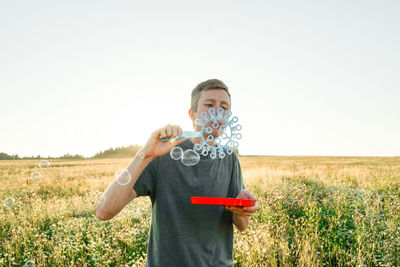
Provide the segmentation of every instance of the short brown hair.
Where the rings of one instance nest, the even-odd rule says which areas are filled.
[[[228,87],[221,81],[217,79],[210,79],[200,83],[192,90],[191,97],[191,110],[195,112],[197,111],[198,105],[198,99],[199,101],[201,91],[205,90],[204,91],[212,89],[220,89],[225,90],[229,97],[230,100],[231,98]]]

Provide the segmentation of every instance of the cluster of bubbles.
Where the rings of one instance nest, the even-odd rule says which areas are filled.
[[[218,156],[221,160],[226,156],[225,152],[232,155],[233,151],[232,147],[237,148],[239,144],[238,140],[242,139],[242,134],[238,132],[243,128],[240,124],[235,125],[238,121],[238,119],[235,115],[231,120],[229,120],[232,114],[231,110],[225,111],[221,106],[216,112],[215,108],[211,108],[206,112],[201,112],[200,117],[195,119],[195,124],[201,127],[201,137],[202,139],[200,143],[194,145],[193,149],[189,149],[185,151],[180,147],[174,147],[170,152],[171,158],[175,160],[181,160],[182,163],[187,166],[192,166],[198,164],[200,160],[200,156],[199,153],[204,156],[210,156],[211,159],[216,159]],[[220,136],[216,138],[212,135],[213,129],[218,129],[220,132]]]
[[[181,160],[182,163],[187,166],[192,166],[198,164],[200,160],[200,156],[197,152],[192,149],[189,149],[185,151],[180,147],[175,147],[170,151],[170,155],[172,159],[177,160]]]
[[[218,157],[222,159],[226,156],[225,151],[229,154],[233,153],[232,147],[238,148],[239,144],[238,140],[242,139],[242,134],[238,132],[241,131],[242,127],[240,124],[235,125],[238,121],[238,117],[235,116],[230,119],[232,112],[229,110],[225,111],[224,109],[220,107],[216,111],[214,107],[209,109],[208,114],[205,112],[200,113],[200,118],[195,118],[195,124],[201,127],[202,135],[202,141],[198,144],[195,145],[195,150],[198,151],[204,156],[210,155],[210,159],[214,159]],[[214,139],[214,135],[211,135],[213,129],[219,129],[221,135]],[[204,133],[210,134],[204,139],[205,134]],[[209,144],[213,142],[215,143],[213,145]]]
[[[12,208],[15,204],[15,199],[11,197],[8,197],[3,200],[3,206],[7,208]],[[42,177],[41,173],[40,173],[36,171],[34,172],[32,172],[30,176],[30,180],[36,183],[38,183],[41,181]],[[40,160],[39,167],[42,169],[46,169],[50,167],[50,162],[47,160],[42,160],[41,162]],[[29,266],[31,265],[26,265]]]

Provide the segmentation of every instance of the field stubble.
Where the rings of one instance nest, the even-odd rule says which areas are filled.
[[[393,266],[400,265],[400,158],[332,157],[240,157],[245,186],[256,194],[259,204],[259,210],[253,217],[249,228],[242,234],[235,230],[234,257],[236,266]],[[15,199],[14,207],[0,207],[0,266],[21,266],[31,259],[39,266],[55,265],[60,266],[86,265],[91,266],[141,266],[145,262],[149,227],[151,216],[151,204],[148,198],[139,198],[130,204],[111,221],[101,222],[95,216],[94,211],[99,195],[114,178],[115,172],[129,163],[131,159],[53,161],[48,169],[40,169],[36,160],[0,161],[0,200],[10,197]],[[38,171],[42,174],[41,183],[34,183],[29,178],[33,171]]]

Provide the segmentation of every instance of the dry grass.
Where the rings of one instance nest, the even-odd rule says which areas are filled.
[[[319,266],[323,265],[340,266],[393,266],[400,263],[400,158],[310,157],[247,157],[240,159],[246,187],[255,193],[259,201],[259,211],[253,216],[251,226],[243,233],[235,232],[235,244],[234,257],[236,266]],[[131,159],[52,161],[49,169],[40,169],[37,161],[0,161],[0,200],[10,197],[16,199],[13,208],[0,207],[0,266],[19,266],[32,259],[38,266],[74,266],[78,265],[99,266],[123,266],[142,265],[145,260],[151,207],[149,199],[141,198],[130,204],[113,220],[104,223],[95,218],[94,207],[98,199],[96,192],[103,191],[114,177],[114,173],[128,164]],[[39,171],[43,176],[41,183],[32,183],[29,178],[33,171]]]

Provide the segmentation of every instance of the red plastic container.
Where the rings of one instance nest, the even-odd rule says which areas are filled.
[[[255,200],[244,199],[228,198],[208,197],[191,197],[191,203],[193,204],[206,205],[213,205],[234,206],[242,206],[246,207],[253,206],[255,201]]]

